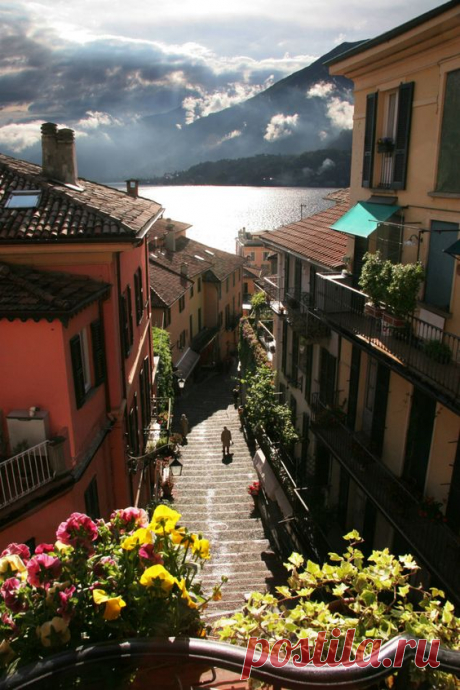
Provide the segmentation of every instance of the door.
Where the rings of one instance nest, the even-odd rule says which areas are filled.
[[[431,231],[429,234],[429,246],[426,281],[425,286],[425,302],[445,311],[449,311],[451,298],[452,285],[455,262],[454,258],[450,255],[446,254],[444,250],[450,246],[457,238],[458,224],[438,221],[433,221],[431,225]],[[436,230],[442,231],[444,232],[436,232]]]
[[[412,489],[421,495],[424,493],[426,474],[430,452],[436,405],[436,401],[418,389],[414,388],[409,424],[406,442],[406,449],[403,476]]]
[[[356,236],[355,239],[355,245],[353,259],[353,274],[352,287],[356,289],[360,289],[358,283],[360,277],[363,264],[363,259],[364,255],[368,250],[368,239]]]
[[[202,318],[201,314],[202,314],[201,308],[199,308],[198,311],[198,332],[200,332],[202,328]]]
[[[321,348],[320,371],[320,398],[323,403],[332,407],[335,403],[335,396],[336,362],[336,358],[328,352],[325,348]]]
[[[296,258],[295,261],[294,287],[294,295],[295,299],[300,300],[301,296],[302,271],[302,263],[300,259]]]
[[[367,378],[365,398],[363,412],[363,417],[362,430],[369,438],[371,437],[375,400],[377,377],[377,369],[378,367],[376,359],[369,358],[368,363]]]
[[[348,406],[347,413],[347,426],[354,431],[356,419],[359,385],[360,365],[361,353],[360,349],[353,345],[351,364],[349,386]]]

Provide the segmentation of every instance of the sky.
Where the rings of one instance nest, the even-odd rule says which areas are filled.
[[[146,118],[180,110],[184,115],[183,126],[253,96],[280,79],[303,68],[342,42],[371,38],[441,4],[432,0],[369,0],[365,3],[353,0],[228,0],[121,0],[0,0],[0,151],[39,163],[39,125],[46,120],[75,129],[84,156],[115,148],[122,128],[129,128],[132,146],[136,135],[136,124]]]

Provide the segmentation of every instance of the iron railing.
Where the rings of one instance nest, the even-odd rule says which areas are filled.
[[[284,298],[284,290],[278,286],[278,276],[271,276],[258,279],[255,283],[258,288],[265,293],[267,304],[276,314],[284,314],[284,306],[283,302]]]
[[[55,472],[50,456],[50,441],[47,440],[28,449],[0,463],[0,508],[7,506],[53,480]]]
[[[235,675],[233,683],[241,676],[247,653],[245,648],[209,640],[194,638],[130,639],[122,642],[102,643],[60,653],[24,667],[0,681],[0,690],[45,689],[51,687],[74,687],[77,682],[87,690],[113,687],[161,690],[189,690],[193,687],[211,688],[222,683],[216,683],[216,669],[223,669]],[[413,647],[406,646],[403,661],[394,687],[400,689],[410,685],[406,672],[414,660],[419,640],[414,636],[404,635],[394,638],[380,647],[379,660],[390,659],[390,664],[376,667],[370,664],[365,666],[356,664],[318,667],[311,664],[305,666],[295,665],[291,662],[277,668],[269,663],[251,669],[251,677],[261,681],[273,690],[325,690],[338,687],[348,690],[383,687],[385,678],[394,673],[393,667],[401,642],[413,641]],[[460,677],[460,652],[440,647],[437,654],[438,670]],[[243,688],[250,686],[238,682],[236,687]],[[230,684],[227,676],[226,687]]]
[[[391,360],[395,366],[399,364],[401,374],[410,373],[435,387],[457,405],[460,401],[460,337],[459,337],[414,316],[408,317],[403,327],[385,324],[385,314],[382,318],[369,315],[365,307],[368,297],[363,293],[327,276],[318,275],[315,296],[315,309],[333,327],[340,328],[343,332],[359,337],[383,353],[391,355]],[[433,343],[443,343],[445,354],[430,351]]]
[[[367,448],[360,437],[346,426],[342,411],[335,411],[322,402],[318,394],[314,394],[312,401],[312,429],[354,480],[400,534],[408,541],[416,555],[426,565],[428,569],[443,585],[456,603],[460,605],[460,571],[458,567],[460,556],[460,539],[440,520],[431,520],[420,515],[421,510],[420,502],[391,471],[388,467]]]

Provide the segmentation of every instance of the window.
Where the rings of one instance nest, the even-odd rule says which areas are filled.
[[[172,309],[168,308],[164,310],[164,328],[167,328],[171,323],[171,310]]]
[[[223,323],[223,313],[224,312],[220,311],[218,317],[218,324],[219,330],[222,327]]]
[[[85,401],[88,392],[91,387],[87,333],[85,328],[79,334],[74,336],[70,341],[71,360],[72,366],[76,403],[77,409],[81,408]]]
[[[185,306],[185,295],[184,295],[179,298],[179,312],[181,312],[184,310]]]
[[[198,310],[198,332],[200,332],[202,328],[202,311],[200,307]]]
[[[450,311],[451,296],[455,265],[455,259],[444,251],[457,239],[459,228],[458,224],[440,221],[432,221],[429,236],[429,246],[424,301],[428,304],[432,305],[446,312]]]
[[[377,143],[377,151],[382,155],[381,174],[381,186],[394,189],[405,189],[406,183],[413,96],[414,88],[414,82],[400,84],[398,91],[386,94],[383,106],[385,110],[385,117],[381,119],[384,124],[380,133],[380,140],[389,140],[376,142],[376,128],[378,116],[378,92],[367,95],[362,180],[362,186],[368,188],[375,186],[374,181],[374,158]]]
[[[247,257],[250,263],[255,261],[255,252],[253,251],[247,253]]]
[[[197,288],[197,292],[200,293],[201,291],[201,283],[202,285],[201,277],[199,277],[197,283],[198,283]]]
[[[263,254],[263,259],[264,261],[268,260],[269,254],[269,252],[268,251],[264,251]]]
[[[194,295],[194,286],[192,285],[190,289],[190,299],[192,299]]]
[[[217,288],[218,294],[218,299],[221,299],[222,295],[222,285],[223,284],[219,283]]]
[[[101,517],[98,494],[97,481],[97,476],[94,476],[91,480],[87,488],[84,493],[85,509],[86,514],[91,518],[95,520]]]
[[[120,313],[122,337],[124,356],[127,357],[130,353],[134,338],[131,295],[131,289],[129,284],[120,299],[121,303]]]
[[[234,271],[233,274],[233,287],[235,287],[236,281],[236,271]]]
[[[285,292],[289,292],[289,283],[290,263],[290,259],[289,255],[285,255],[284,268],[284,288]]]
[[[226,293],[228,293],[229,289],[229,277],[227,277],[226,282]]]
[[[227,330],[230,326],[230,306],[227,304],[225,307],[225,327]]]
[[[18,208],[36,208],[38,205],[40,197],[40,191],[34,190],[22,190],[11,192],[5,204],[5,208],[13,209]]]
[[[183,330],[180,334],[178,344],[179,349],[181,349],[181,350],[185,348],[186,340],[186,330]]]
[[[447,74],[442,123],[441,140],[439,155],[438,170],[436,190],[441,192],[454,193],[460,193],[460,120],[459,116],[460,106],[460,69]]]
[[[91,323],[91,330],[92,350],[94,374],[94,385],[99,386],[106,378],[106,370],[105,347],[103,326],[101,320],[97,320]]]
[[[144,310],[144,297],[142,277],[142,271],[140,266],[134,275],[135,298],[135,302],[136,316],[137,324],[139,325],[142,319],[143,314]]]
[[[191,313],[189,317],[189,321],[190,339],[194,338],[193,337],[193,316]]]
[[[129,449],[132,455],[139,455],[139,444],[138,421],[138,410],[137,393],[135,393],[133,398],[133,402],[128,417],[128,443]]]
[[[329,406],[334,406],[335,402],[335,395],[336,387],[335,383],[336,377],[336,365],[337,361],[335,357],[328,352],[325,348],[321,348],[320,367],[320,398],[323,403]]]

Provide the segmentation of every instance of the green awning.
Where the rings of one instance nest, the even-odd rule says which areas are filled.
[[[457,240],[457,241],[444,250],[443,249],[444,252],[453,256],[459,256],[460,254],[460,240]]]
[[[396,205],[378,204],[367,202],[359,202],[330,227],[334,230],[361,237],[366,238],[377,228],[378,224],[387,220],[402,208]]]

